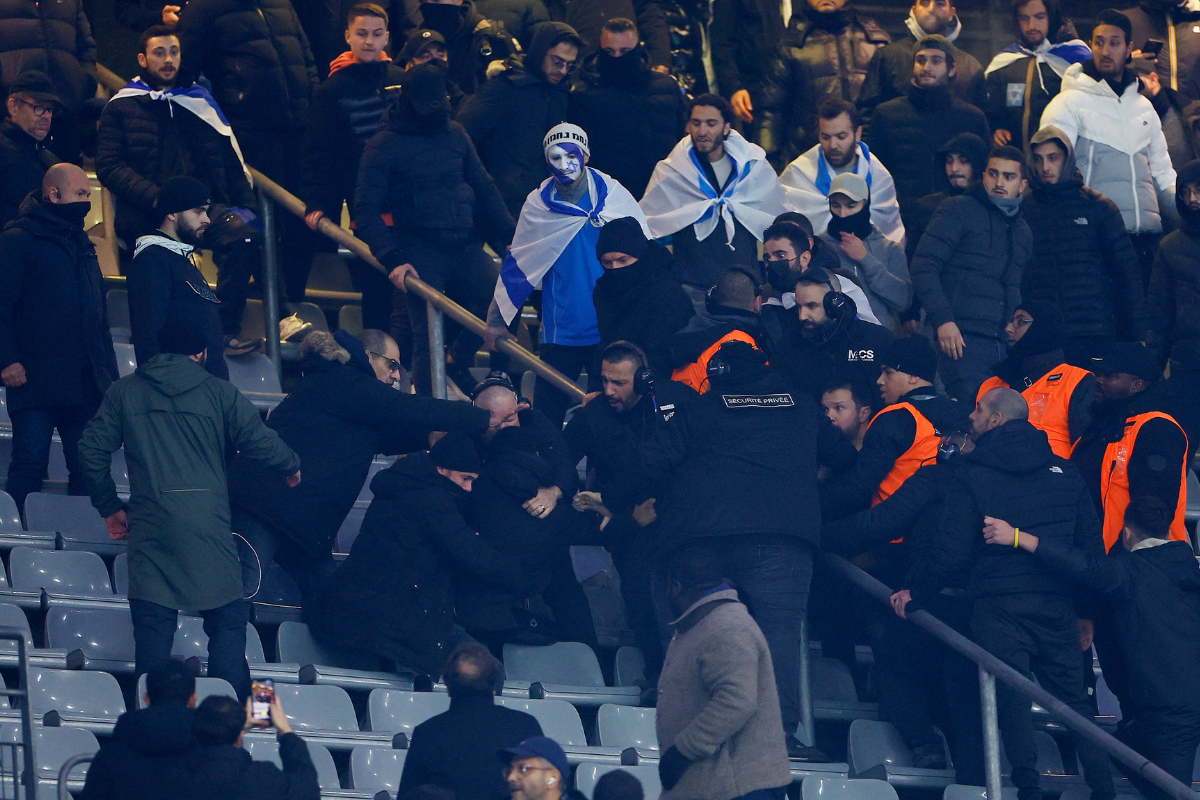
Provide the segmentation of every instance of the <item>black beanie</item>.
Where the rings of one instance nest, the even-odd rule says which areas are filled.
[[[606,224],[601,228],[596,245],[596,254],[599,259],[606,253],[623,253],[638,259],[644,256],[648,247],[648,242],[639,222],[634,217],[621,217]]]
[[[1063,318],[1061,312],[1055,304],[1035,301],[1023,301],[1017,308],[1028,313],[1033,320],[1022,337],[1009,348],[1009,356],[1018,360],[1050,352],[1061,347],[1065,333]]]
[[[930,342],[921,335],[896,339],[887,348],[880,366],[887,367],[899,372],[914,376],[925,381],[933,383],[936,376],[937,356]]]
[[[208,342],[203,329],[187,318],[172,318],[167,320],[159,332],[158,337],[160,352],[189,356],[198,355],[207,348]]]
[[[479,473],[482,467],[480,459],[474,443],[470,437],[461,432],[450,432],[437,441],[429,451],[432,460],[435,465],[444,469],[472,473]]]
[[[159,222],[168,215],[208,205],[211,201],[209,191],[203,182],[188,176],[175,176],[165,181],[160,188],[158,196],[155,202],[155,209]]]

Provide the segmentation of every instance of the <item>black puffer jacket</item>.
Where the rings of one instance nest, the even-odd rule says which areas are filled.
[[[1032,190],[1022,203],[1022,213],[1033,234],[1033,260],[1022,277],[1021,292],[1022,299],[1056,305],[1064,317],[1065,339],[1114,337],[1121,341],[1142,341],[1145,337],[1145,306],[1137,257],[1117,206],[1108,198],[1083,185],[1083,179],[1075,165],[1073,147],[1069,139],[1050,126],[1031,137],[1034,144],[1055,140],[1069,152],[1061,180],[1055,184],[1045,184],[1034,169],[1030,183]]]
[[[374,136],[389,105],[397,97],[405,70],[393,62],[378,62],[356,63],[338,69],[316,89],[302,150],[303,195],[308,211],[321,210],[330,220],[339,220],[343,202],[349,200],[353,219],[355,186],[364,145]]]
[[[66,108],[72,113],[77,111],[83,100],[95,95],[97,50],[83,0],[61,0],[51,3],[34,0],[0,0],[0,77],[4,85],[3,95],[7,98],[7,86],[24,71],[37,70],[46,73],[52,79]]]
[[[547,51],[563,38],[574,33],[570,27],[562,23],[549,22],[537,25],[526,56],[509,59],[506,70],[486,83],[462,105],[455,118],[468,133],[487,171],[494,179],[512,216],[517,218],[528,194],[550,175],[542,145],[545,134],[555,125],[566,120],[568,111],[569,79],[553,85],[547,81],[541,67]]]
[[[768,77],[770,65],[764,54],[774,53],[779,45],[787,24],[782,17],[780,4],[771,0],[714,0],[711,4],[712,21],[709,27],[713,68],[720,94],[727,98],[744,89],[750,93],[753,101],[757,104]]]
[[[1200,182],[1200,161],[1193,161],[1179,173],[1176,203],[1181,219],[1181,227],[1164,238],[1159,245],[1147,297],[1148,317],[1147,344],[1157,349],[1163,359],[1193,371],[1200,370],[1200,213],[1189,209],[1178,193],[1189,182]]]
[[[96,164],[97,178],[114,194],[117,232],[131,250],[137,237],[154,231],[160,222],[153,210],[161,184],[171,177],[186,175],[201,180],[208,189],[213,202],[228,206],[256,209],[256,199],[229,140],[191,112],[167,100],[156,100],[144,95],[113,100],[104,107],[97,136]]]
[[[600,334],[599,352],[616,340],[632,341],[644,350],[652,366],[665,378],[669,375],[671,337],[686,325],[694,313],[694,307],[678,280],[672,276],[671,254],[660,244],[651,241],[648,252],[634,264],[620,269],[608,270],[598,279],[593,294]]]
[[[876,52],[891,41],[890,36],[872,19],[862,16],[849,7],[838,12],[818,13],[805,1],[802,10],[795,12],[778,46],[773,49],[760,102],[755,103],[762,115],[759,141],[774,163],[785,165],[817,144],[817,108],[825,99],[837,97],[855,103],[867,74],[867,68]]]
[[[684,126],[685,102],[678,83],[671,78],[651,70],[648,57],[642,55],[643,64],[634,82],[627,86],[614,85],[599,75],[594,58],[584,67],[579,88],[570,95],[568,118],[588,133],[590,152],[589,165],[615,178],[636,198],[642,197],[656,164],[668,155],[678,141]],[[639,58],[631,53],[621,58]]]
[[[1073,591],[1066,579],[1018,548],[985,544],[982,533],[984,515],[998,518],[1048,541],[1064,542],[1085,553],[1105,556],[1100,524],[1084,481],[1072,463],[1053,455],[1045,434],[1023,420],[1010,421],[978,437],[974,450],[956,458],[954,479],[947,496],[936,545],[928,558],[912,577],[912,600],[925,603],[969,566],[971,576],[967,587],[972,598],[1029,592],[1073,596]]]
[[[401,453],[421,448],[431,430],[460,431],[474,436],[484,431],[488,423],[488,413],[468,406],[395,391],[375,377],[360,341],[341,331],[334,336],[350,358],[344,365],[330,351],[327,358],[313,351],[302,362],[304,376],[284,401],[272,411],[267,423],[303,461],[306,481],[290,489],[281,475],[252,459],[237,457],[229,469],[231,505],[252,515],[287,535],[297,546],[317,556],[328,553],[339,528],[357,498],[376,453]]]
[[[909,35],[882,48],[875,54],[867,70],[867,74],[858,98],[858,106],[867,120],[878,105],[897,97],[904,96],[912,82],[914,60],[917,42],[910,31]],[[956,98],[982,109],[986,101],[986,92],[983,69],[978,60],[967,51],[954,47],[956,75],[949,87],[951,92]]]
[[[462,126],[450,120],[431,127],[423,123],[413,111],[411,102],[402,95],[389,110],[380,131],[373,136],[363,151],[355,195],[356,231],[384,266],[390,270],[404,261],[404,248],[415,240],[450,247],[461,245],[477,237],[477,228],[501,248],[510,243],[515,225],[496,186]],[[384,214],[391,214],[392,226],[385,224]]]
[[[38,193],[31,193],[21,205],[19,219],[9,223],[0,237],[0,370],[21,362],[29,382],[6,391],[9,411],[31,408],[97,404],[118,375],[106,310],[102,278],[94,247],[81,226],[73,225],[54,212]]]
[[[327,585],[318,602],[306,611],[315,636],[327,646],[364,650],[407,667],[437,676],[445,663],[454,615],[454,581],[456,572],[500,587],[522,598],[527,594],[522,567],[514,560],[485,544],[464,518],[468,493],[438,473],[427,452],[411,454],[376,475],[370,486],[375,495],[350,554]]]
[[[946,157],[952,153],[962,155],[971,162],[975,179],[981,176],[986,166],[991,145],[974,133],[960,133],[950,139],[936,151],[931,167],[938,190],[906,204],[900,210],[906,233],[906,255],[910,262],[927,225],[934,212],[946,198],[963,194],[968,187],[957,188],[951,184],[945,172]]]
[[[105,744],[89,766],[81,800],[158,800],[169,788],[185,786],[192,759],[199,747],[192,733],[193,710],[182,704],[166,703],[124,713],[118,719],[110,739]]]
[[[624,18],[635,22],[641,39],[645,44],[653,64],[657,66],[670,64],[671,34],[662,5],[656,0],[548,0],[547,5],[552,19],[564,22],[572,27],[584,39],[585,47],[580,53],[581,58],[588,57],[599,49],[603,23],[615,18]]]
[[[519,50],[512,37],[500,21],[485,18],[471,0],[463,0],[461,5],[442,3],[420,4],[414,16],[416,27],[436,30],[446,39],[448,55],[448,78],[466,94],[473,94],[485,81],[488,64],[493,61],[503,61]]]
[[[184,60],[183,65],[195,79],[201,71],[211,81],[214,97],[235,130],[302,130],[307,123],[312,92],[317,86],[317,70],[307,37],[289,0],[192,0],[184,6],[177,28]]]
[[[990,129],[982,111],[953,97],[945,87],[926,89],[910,84],[907,94],[884,103],[877,107],[864,137],[874,154],[892,173],[901,206],[940,189],[944,183],[944,170],[940,177],[930,167],[938,150],[952,138],[963,133],[974,133],[986,142],[991,142]]]
[[[47,148],[45,141],[38,141],[10,120],[6,119],[0,125],[0,230],[10,221],[17,218],[20,205],[31,191],[39,191],[45,174],[49,167],[58,162],[57,157]]]
[[[930,220],[910,266],[915,292],[934,328],[954,321],[962,332],[1001,340],[1004,329],[1020,301],[1021,276],[1031,261],[1032,239],[1029,227],[1020,214],[1009,218],[989,200],[981,184],[975,183],[962,195],[944,200]]]

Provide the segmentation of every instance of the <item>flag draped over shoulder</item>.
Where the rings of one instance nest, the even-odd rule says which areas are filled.
[[[589,224],[598,227],[621,217],[633,217],[638,220],[646,234],[650,235],[645,216],[632,195],[612,177],[588,167],[588,189],[592,210],[588,211],[554,197],[554,178],[549,178],[528,195],[522,208],[510,250],[504,259],[495,289],[494,299],[507,324],[511,324],[528,296],[539,284],[583,226]]]
[[[725,151],[733,163],[733,170],[723,190],[719,192],[710,182],[694,150],[690,137],[686,135],[656,167],[640,204],[655,238],[668,236],[694,223],[697,240],[705,240],[723,221],[728,243],[732,246],[735,230],[734,219],[761,241],[762,232],[772,224],[776,216],[788,210],[785,191],[761,147],[749,142],[736,132],[731,132],[724,140]]]
[[[1071,64],[1084,62],[1092,58],[1090,47],[1080,39],[1072,39],[1068,41],[1053,45],[1047,40],[1042,41],[1037,48],[1033,49],[1014,43],[996,55],[985,70],[986,76],[1019,60],[1030,57],[1035,57],[1039,63],[1047,63],[1060,78]]]

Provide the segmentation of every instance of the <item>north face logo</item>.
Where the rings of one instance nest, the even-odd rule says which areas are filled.
[[[1074,220],[1075,224],[1080,225],[1088,225],[1088,219],[1081,217]]]
[[[1059,474],[1063,474],[1063,470],[1059,467],[1057,466],[1053,466],[1049,468],[1051,472]]]

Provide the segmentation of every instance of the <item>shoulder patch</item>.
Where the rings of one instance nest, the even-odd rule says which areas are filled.
[[[722,395],[722,399],[726,407],[730,409],[745,408],[774,408],[795,406],[791,393],[777,393],[779,394],[755,395]]]
[[[1052,382],[1060,380],[1063,376],[1063,373],[1058,373],[1047,376],[1047,381]]]

